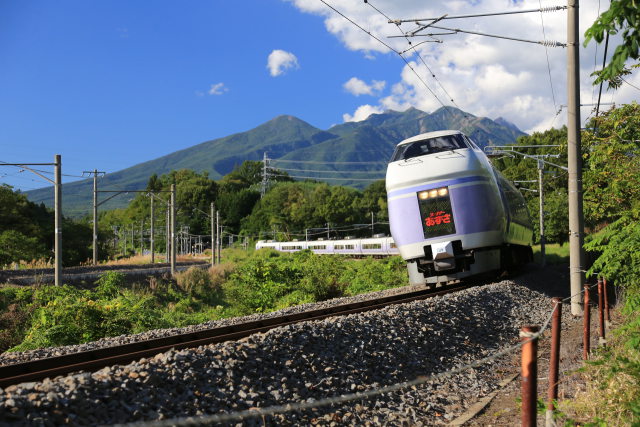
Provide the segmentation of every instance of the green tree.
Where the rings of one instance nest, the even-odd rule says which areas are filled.
[[[597,129],[596,133],[591,131],[583,133],[583,153],[585,170],[583,175],[584,191],[585,222],[590,228],[600,231],[588,237],[585,247],[597,257],[590,270],[590,274],[598,272],[622,285],[639,287],[640,279],[640,253],[637,246],[640,241],[640,162],[640,107],[636,102],[610,110],[589,122],[587,129]]]
[[[616,47],[610,63],[601,70],[593,73],[596,78],[593,84],[599,84],[604,81],[608,81],[609,87],[616,88],[622,84],[622,76],[630,73],[625,67],[626,61],[630,58],[637,60],[639,57],[640,35],[638,31],[640,27],[640,8],[635,0],[612,0],[609,9],[601,14],[585,33],[585,46],[593,39],[598,43],[602,43],[607,34],[614,35],[622,31],[622,43]]]
[[[16,230],[5,230],[0,233],[0,266],[9,264],[11,262],[23,260],[28,261],[40,258],[46,253],[43,246],[36,237],[29,237]]]

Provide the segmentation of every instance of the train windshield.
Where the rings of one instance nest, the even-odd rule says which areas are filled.
[[[408,143],[397,146],[395,151],[392,157],[391,162],[402,160],[407,160],[415,157],[432,154],[464,148],[469,148],[465,143],[462,134],[454,134],[452,135],[446,135]]]

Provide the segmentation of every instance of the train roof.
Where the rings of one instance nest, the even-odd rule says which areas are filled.
[[[442,130],[438,131],[429,132],[417,135],[404,140],[398,143],[397,146],[412,142],[419,141],[426,139],[434,138],[448,135],[463,134],[460,130]]]

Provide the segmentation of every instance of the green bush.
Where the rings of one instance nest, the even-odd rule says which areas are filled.
[[[100,298],[115,298],[119,293],[121,288],[123,288],[126,282],[124,274],[117,272],[111,271],[103,274],[96,282],[97,286],[95,290],[95,294]]]
[[[112,291],[107,288],[109,284],[103,284],[105,288],[94,291],[79,290],[68,286],[57,287],[53,286],[45,286],[37,290],[34,296],[34,309],[30,326],[26,332],[24,340],[11,350],[20,351],[38,348],[75,344],[92,341],[108,336],[115,336],[128,333],[135,333],[154,328],[167,326],[162,323],[158,310],[156,310],[151,296],[141,296],[127,290],[121,291],[113,297],[105,297],[101,292]]]
[[[354,262],[350,264],[348,269],[344,272],[343,279],[348,285],[345,290],[345,295],[354,295],[407,285],[406,263],[399,257],[390,257],[380,260],[375,260],[370,258],[366,258],[356,263]]]

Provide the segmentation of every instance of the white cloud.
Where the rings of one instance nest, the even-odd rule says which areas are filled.
[[[297,57],[292,53],[277,49],[272,51],[268,58],[267,67],[269,70],[271,76],[275,77],[280,75],[284,73],[287,69],[294,68],[299,68]]]
[[[372,114],[379,114],[383,112],[381,108],[373,106],[367,104],[361,106],[357,108],[353,115],[347,113],[343,114],[343,120],[346,122],[355,122],[362,121],[368,118]]]
[[[228,89],[225,85],[224,83],[220,82],[221,83],[212,84],[208,92],[209,95],[221,95],[226,92],[228,91]]]
[[[364,95],[373,95],[382,91],[386,85],[386,81],[381,81],[373,80],[370,85],[363,81],[353,76],[350,80],[343,84],[344,89],[353,95],[357,96]]]
[[[540,45],[462,33],[436,37],[443,43],[424,43],[403,54],[410,66],[398,59],[397,74],[384,76],[391,89],[390,95],[375,91],[372,85],[354,77],[343,85],[353,95],[371,95],[379,97],[377,101],[360,107],[351,115],[345,113],[344,120],[357,120],[367,114],[388,109],[403,110],[410,106],[431,112],[443,106],[455,106],[472,114],[494,119],[501,116],[525,130],[539,130],[550,124],[558,128],[566,123],[566,110],[557,115],[558,108],[567,104],[566,47],[544,47]],[[528,13],[467,19],[447,19],[439,21],[436,26],[467,30],[481,33],[507,36],[534,41],[548,40],[567,43],[566,10],[546,13]],[[409,19],[525,10],[539,8],[538,2],[529,1],[477,0],[376,0],[375,7],[392,19]],[[384,55],[398,56],[369,35],[317,0],[286,0],[303,12],[322,16],[326,30],[337,38],[347,48],[374,60]],[[335,8],[400,53],[408,48],[405,38],[388,38],[400,34],[397,27],[373,8],[361,2],[332,2]],[[597,92],[592,86],[593,63],[602,64],[602,45],[597,49],[593,41],[584,49],[581,34],[580,52],[581,104],[597,102]],[[580,20],[582,32],[596,19],[598,7],[596,0],[583,0],[580,9]],[[637,99],[637,91],[623,86],[612,99],[618,104]],[[401,24],[400,30],[406,32],[416,28],[415,22]],[[580,111],[583,121],[590,115],[590,106]],[[603,94],[603,102],[612,102],[611,92]],[[556,6],[551,0],[543,0],[542,7]],[[629,81],[638,81],[640,73],[635,72]],[[411,40],[415,45],[427,39],[422,37]],[[618,35],[609,43],[618,44]],[[540,21],[544,19],[544,35]],[[447,31],[434,29],[439,34]],[[355,74],[359,70],[347,70]]]

